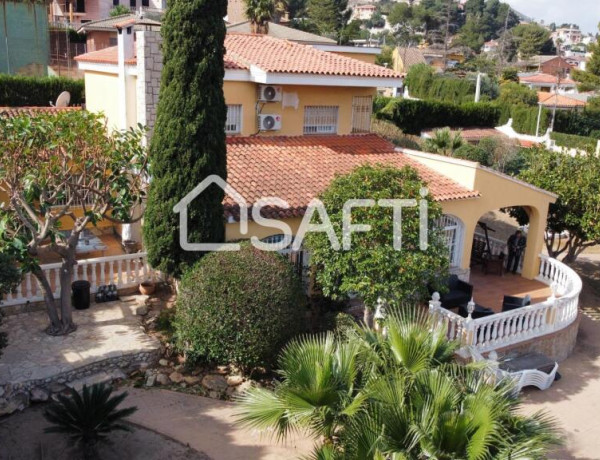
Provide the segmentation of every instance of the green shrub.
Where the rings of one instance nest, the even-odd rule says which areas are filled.
[[[538,95],[536,91],[518,83],[512,82],[501,84],[500,91],[500,95],[497,102],[501,104],[512,105],[537,106],[538,102]]]
[[[391,142],[398,147],[421,151],[422,149],[419,137],[404,134],[396,125],[388,121],[383,120],[373,119],[372,122],[371,131]]]
[[[71,95],[71,105],[82,105],[85,101],[85,88],[84,81],[61,77],[39,77],[15,76],[0,74],[0,106],[20,107],[25,106],[48,106],[56,101],[61,92],[68,91]]]
[[[474,100],[476,89],[476,85],[474,81],[449,75],[439,75],[435,74],[432,67],[426,64],[418,64],[410,68],[405,80],[405,84],[409,89],[411,96],[422,99],[446,102],[468,102]]]
[[[375,114],[379,112],[384,108],[392,101],[396,99],[392,97],[380,96],[379,95],[374,98],[373,103],[373,113]]]
[[[452,156],[456,158],[477,162],[485,166],[491,166],[491,160],[489,152],[477,146],[469,144],[464,144],[453,152]]]
[[[176,307],[176,314],[174,322],[177,346],[185,352],[187,361],[191,363],[201,361],[222,364],[233,363],[246,369],[258,366],[267,366],[273,363],[281,347],[292,337],[303,330],[306,314],[305,300],[300,282],[289,263],[279,254],[261,251],[247,244],[243,244],[240,252],[217,252],[206,255],[199,263],[185,273],[181,282]]]
[[[488,103],[477,103],[457,104],[427,101],[410,100],[402,99],[390,103],[377,114],[378,118],[391,121],[405,133],[419,135],[423,130],[447,126],[451,128],[470,127],[497,127],[501,114],[499,106]]]
[[[557,146],[568,148],[572,148],[576,149],[583,150],[590,152],[595,152],[597,147],[598,139],[594,138],[561,133],[557,132],[551,132],[551,138],[556,142]]]
[[[587,109],[582,112],[570,111],[557,111],[554,131],[563,133],[589,137],[595,137],[600,138],[597,133],[600,132],[600,111]]]

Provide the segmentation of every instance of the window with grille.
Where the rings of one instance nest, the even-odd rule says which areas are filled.
[[[368,133],[371,129],[371,118],[372,114],[373,100],[371,96],[356,96],[353,98],[352,115],[352,133]]]
[[[304,113],[304,134],[336,134],[338,127],[338,116],[339,106],[306,106]]]
[[[120,0],[113,0],[113,6],[118,6],[120,2],[118,1]]]
[[[227,105],[227,117],[225,130],[227,134],[237,134],[241,133],[242,113],[242,105]]]
[[[462,253],[463,229],[462,222],[456,217],[449,215],[443,215],[438,221],[438,225],[442,233],[442,237],[448,249],[449,253],[450,266],[456,267],[460,265]]]
[[[136,0],[130,0],[130,7],[135,8],[136,6]]]

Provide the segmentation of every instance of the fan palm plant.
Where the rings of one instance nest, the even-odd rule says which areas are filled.
[[[424,143],[424,150],[428,152],[442,154],[447,156],[451,156],[453,152],[462,146],[464,143],[460,130],[454,133],[448,128],[443,128],[435,131],[432,138],[426,139]]]
[[[262,389],[252,389],[240,399],[239,423],[253,428],[274,429],[279,438],[285,438],[290,431],[304,430],[320,441],[312,457],[321,460],[353,459],[422,459],[426,458],[474,460],[496,458],[545,458],[550,447],[559,442],[554,422],[543,414],[526,417],[517,414],[518,402],[512,395],[513,390],[511,382],[491,383],[487,370],[478,365],[461,365],[453,361],[458,343],[447,341],[444,330],[433,322],[424,310],[410,309],[388,316],[385,335],[358,326],[353,333],[337,335],[331,334],[303,338],[293,342],[283,351],[279,361],[281,380],[273,392]]]
[[[250,22],[252,32],[260,34],[268,34],[269,28],[269,23],[273,18],[275,14],[277,5],[275,0],[245,0],[245,14]]]
[[[54,403],[45,411],[44,417],[53,425],[45,429],[45,433],[61,433],[69,435],[72,441],[83,448],[84,455],[88,458],[94,458],[96,454],[96,448],[98,443],[106,440],[108,434],[114,430],[131,431],[130,427],[123,422],[124,418],[134,413],[138,408],[133,407],[118,409],[119,405],[124,401],[128,394],[125,392],[111,397],[113,389],[103,384],[96,384],[90,387],[84,385],[81,394],[73,389],[69,389],[70,396],[58,395],[58,401]]]

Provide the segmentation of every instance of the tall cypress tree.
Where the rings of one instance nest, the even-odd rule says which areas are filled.
[[[150,147],[150,168],[152,179],[144,221],[144,237],[150,264],[157,269],[176,277],[201,257],[201,253],[187,252],[181,248],[179,238],[179,215],[173,212],[173,207],[209,175],[216,174],[226,179],[226,146],[224,129],[227,110],[223,94],[225,25],[223,20],[227,10],[227,0],[169,0],[162,27],[164,63],[156,124]],[[222,191],[213,185],[192,202],[188,209],[189,242],[223,242],[225,235]]]

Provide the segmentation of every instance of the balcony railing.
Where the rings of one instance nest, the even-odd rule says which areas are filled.
[[[129,288],[137,286],[144,281],[158,279],[158,274],[147,264],[147,253],[130,254],[89,259],[78,261],[74,268],[73,281],[80,280],[88,280],[91,285],[91,292],[95,293],[100,285],[115,284],[118,289]],[[36,278],[31,274],[27,272],[20,286],[2,300],[0,307],[24,304],[28,302],[38,302],[44,300],[44,293]],[[41,265],[52,288],[55,298],[59,296],[61,291],[60,276],[61,263]]]
[[[547,300],[533,305],[476,319],[462,317],[442,307],[439,299],[435,298],[429,302],[430,314],[446,327],[449,340],[459,340],[463,345],[475,347],[479,352],[487,352],[549,334],[564,329],[576,320],[578,313],[579,296],[582,289],[582,281],[575,271],[558,260],[541,255],[540,271],[537,280],[552,287],[553,293]]]

